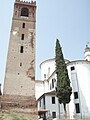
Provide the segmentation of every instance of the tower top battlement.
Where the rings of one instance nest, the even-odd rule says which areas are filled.
[[[30,5],[35,5],[36,7],[36,0],[32,0],[31,2],[29,1],[17,0],[15,0],[15,3],[25,4]]]

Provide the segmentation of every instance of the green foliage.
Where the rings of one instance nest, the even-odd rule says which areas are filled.
[[[12,120],[28,120],[24,118],[19,118],[15,116]]]
[[[21,120],[21,119],[15,116],[14,115],[13,120]]]
[[[67,68],[65,63],[63,55],[61,46],[60,45],[58,38],[56,42],[56,47],[55,51],[56,55],[55,57],[56,67],[57,80],[56,95],[58,98],[58,100],[60,104],[63,103],[64,105],[64,110],[66,110],[66,104],[70,102],[70,97],[72,93],[72,89],[70,85],[70,80],[69,80]]]
[[[28,120],[26,119],[21,116],[22,117],[14,115],[13,114],[13,119],[11,120]]]

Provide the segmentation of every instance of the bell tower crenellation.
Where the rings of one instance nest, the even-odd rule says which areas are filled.
[[[29,21],[36,21],[36,1],[32,2],[34,1],[29,2],[25,1],[27,2],[24,1],[16,0],[14,6],[14,11],[13,18],[16,19],[23,19]]]

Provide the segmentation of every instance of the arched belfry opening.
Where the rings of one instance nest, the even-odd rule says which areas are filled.
[[[21,16],[29,17],[27,16],[29,16],[29,12],[28,8],[22,8],[21,11]]]

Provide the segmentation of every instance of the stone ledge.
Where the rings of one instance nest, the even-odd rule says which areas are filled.
[[[10,110],[8,111],[12,110],[10,111],[24,112],[29,112],[31,114],[32,113],[33,114],[37,114],[37,104],[34,96],[32,97],[18,96],[12,96],[8,95],[10,96],[6,95],[5,96],[1,96],[0,98],[1,102],[0,100],[0,106],[1,110]]]

